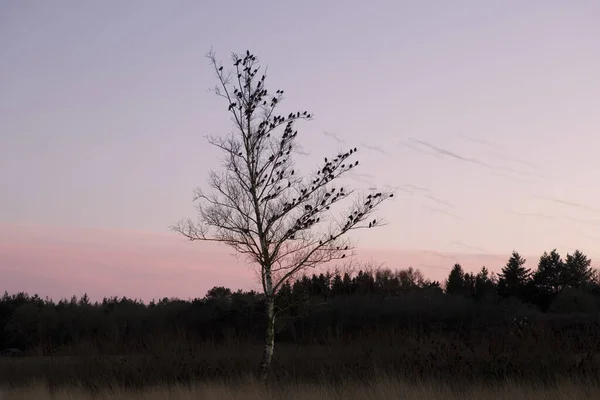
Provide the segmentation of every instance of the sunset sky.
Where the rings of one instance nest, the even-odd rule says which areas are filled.
[[[281,113],[306,109],[314,114],[315,120],[298,124],[298,139],[304,153],[296,157],[302,171],[345,146],[359,147],[360,167],[350,183],[359,188],[395,186],[397,196],[379,210],[389,224],[358,235],[358,257],[396,268],[417,267],[429,278],[442,280],[456,261],[472,272],[484,265],[497,272],[515,249],[527,257],[531,269],[542,252],[557,248],[562,255],[580,248],[600,267],[600,216],[600,4],[597,0],[377,1],[99,1],[95,2],[4,0],[0,4],[0,290],[33,292],[57,298],[88,293],[92,298],[114,295],[151,299],[167,296],[202,297],[213,285],[258,289],[250,266],[232,256],[229,248],[185,240],[167,229],[182,217],[195,217],[192,190],[205,184],[209,168],[220,169],[220,153],[208,144],[204,135],[226,134],[232,129],[226,103],[209,91],[217,81],[205,55],[212,48],[227,67],[230,52],[252,51],[268,69],[267,87],[286,90]]]

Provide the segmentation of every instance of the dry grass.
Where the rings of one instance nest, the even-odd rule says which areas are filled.
[[[94,351],[72,351],[69,356],[8,358],[0,359],[0,399],[224,399],[468,399],[600,399],[600,353],[595,340],[581,330],[568,335],[553,336],[553,331],[540,330],[519,336],[492,332],[475,331],[465,337],[450,333],[424,333],[380,328],[365,332],[359,337],[325,343],[300,344],[278,343],[273,362],[273,384],[266,390],[250,377],[259,363],[261,346],[259,342],[234,340],[217,342],[196,340],[186,337],[166,337],[140,352],[121,353]]]
[[[458,400],[504,399],[509,400],[530,399],[559,400],[579,400],[600,398],[600,387],[598,383],[566,381],[546,386],[514,382],[493,385],[475,384],[453,385],[431,381],[405,382],[388,377],[379,379],[369,385],[350,382],[341,385],[297,383],[278,384],[265,388],[250,378],[228,383],[223,382],[201,383],[189,386],[163,386],[151,387],[139,390],[129,390],[109,388],[100,389],[94,393],[77,386],[66,387],[51,392],[45,384],[33,384],[23,388],[0,389],[0,400],[34,399],[41,400],[73,400],[77,399],[102,400],[106,399],[123,400],[186,400],[190,399],[241,400],[288,399],[292,400],[319,399],[414,399],[427,400],[431,399]]]
[[[365,338],[341,345],[300,345],[278,344],[273,362],[273,375],[276,382],[292,382],[341,384],[348,381],[367,382],[377,377],[390,376],[405,382],[413,382],[424,379],[445,382],[501,382],[508,381],[529,382],[533,385],[585,379],[590,382],[600,382],[600,353],[583,353],[576,356],[568,346],[546,345],[542,342],[523,341],[513,348],[476,347],[470,348],[463,342],[424,337],[417,339],[408,335],[402,340],[380,336],[374,340]],[[154,349],[145,354],[101,355],[46,357],[0,358],[0,387],[20,387],[32,381],[44,382],[51,390],[75,384],[84,389],[92,389],[110,384],[126,388],[169,387],[173,385],[236,379],[255,373],[260,357],[260,348],[251,344],[225,344],[180,342],[160,349]]]

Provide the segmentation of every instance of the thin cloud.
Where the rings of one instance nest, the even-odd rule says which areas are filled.
[[[454,209],[454,205],[450,203],[435,196],[434,195],[431,190],[424,187],[419,186],[411,184],[405,184],[397,189],[402,190],[411,194],[419,193],[420,192],[422,196],[440,205],[448,207]]]
[[[467,141],[480,144],[503,153],[506,151],[503,147],[485,140],[465,135],[461,133],[458,133],[457,136]],[[506,156],[497,152],[493,152],[492,155],[503,160],[508,161],[513,161],[523,165],[525,165],[531,168],[539,170],[539,166],[533,164],[529,162],[518,159],[518,158]]]
[[[368,184],[372,184],[375,178],[373,175],[360,173],[349,172],[344,175],[344,176],[349,177],[348,178],[358,182]]]
[[[402,146],[406,147],[412,150],[419,152],[423,154],[430,155],[439,158],[441,158],[440,154],[439,154],[435,152],[429,152],[419,148],[418,147],[403,141],[401,139],[398,143]]]
[[[490,153],[494,156],[498,158],[502,159],[506,161],[513,161],[537,170],[539,170],[539,166],[523,160],[512,157],[511,157],[496,153]],[[545,175],[541,175],[541,176],[546,177]]]
[[[324,134],[326,136],[332,138],[338,142],[341,143],[346,143],[346,141],[342,139],[337,135],[334,133],[329,132],[325,131]]]
[[[482,139],[472,137],[459,133],[458,132],[457,136],[465,140],[480,144],[495,150],[504,152],[504,148],[496,144],[487,141]],[[532,168],[535,169],[539,169],[539,167],[529,162],[512,157],[503,155],[493,151],[492,155],[498,158],[502,159],[506,161],[513,161]]]
[[[541,177],[546,177],[535,173],[518,171],[507,167],[499,166],[495,166],[480,160],[476,158],[468,157],[463,156],[456,153],[447,149],[441,148],[430,143],[417,139],[411,137],[409,139],[421,145],[431,149],[437,153],[441,156],[445,156],[449,157],[465,162],[481,165],[487,168],[494,170],[503,170],[509,172],[515,173],[521,175],[525,175]],[[494,173],[494,174],[508,179],[522,182],[522,181],[512,177],[504,175],[498,175],[498,173]]]
[[[561,215],[550,215],[537,212],[518,212],[510,210],[506,210],[507,214],[508,213],[525,217],[541,218],[554,220],[559,219],[566,220],[582,224],[600,226],[600,220],[596,219],[584,219],[567,216]]]
[[[404,184],[406,185],[402,185],[406,188],[413,189],[417,191],[428,192],[426,193],[431,193],[431,191],[429,189],[415,185],[411,184]]]
[[[422,263],[421,263],[417,265],[419,266],[417,267],[429,268],[442,270],[449,271],[453,268],[451,267],[447,267],[434,265]]]
[[[369,145],[363,142],[359,143],[364,147],[373,151],[379,152],[379,153],[383,154],[387,154],[387,152],[381,148],[377,146],[375,146]]]
[[[480,247],[476,246],[468,245],[460,241],[453,241],[450,243],[464,248],[465,248],[478,251],[482,253],[480,254],[488,255],[492,256],[488,251]]]
[[[507,179],[513,181],[523,183],[531,184],[533,182],[530,180],[522,179],[503,174],[496,172],[490,172],[490,174],[496,176]]]
[[[475,138],[459,133],[456,135],[458,136],[465,140],[473,142],[498,150],[503,150],[500,146],[493,144],[482,139]]]
[[[559,204],[566,205],[572,207],[583,209],[589,211],[596,212],[600,212],[600,210],[597,209],[590,206],[579,203],[569,201],[552,197],[551,196],[535,195],[530,196],[532,197],[542,199],[553,202]]]
[[[561,216],[560,218],[569,220],[575,222],[588,225],[600,226],[600,220],[596,219],[582,219],[566,216]]]
[[[425,197],[431,200],[440,205],[442,205],[446,206],[450,208],[455,208],[452,204],[446,201],[440,199],[434,196],[430,193],[429,193],[425,195]]]
[[[596,240],[600,240],[597,236],[581,233],[580,232],[581,236],[585,237],[589,239]]]
[[[461,161],[478,164],[485,166],[489,168],[494,168],[493,166],[477,159],[473,158],[465,157],[446,149],[441,148],[431,144],[418,139],[411,138],[409,139],[433,150],[439,154],[451,157]]]
[[[434,255],[441,258],[449,259],[453,259],[455,257],[445,254],[436,251],[428,250],[423,250],[425,253]]]
[[[369,179],[375,179],[375,176],[370,174],[364,173],[362,173],[350,172],[345,175],[359,177]]]
[[[411,195],[414,195],[414,192],[409,189],[405,188],[407,187],[398,186],[396,187],[394,187],[394,189],[407,193]]]
[[[426,205],[422,205],[422,207],[431,211],[447,215],[460,220],[465,220],[465,218],[449,211],[432,207]]]
[[[549,219],[555,220],[558,217],[551,215],[549,215],[537,212],[518,212],[510,210],[506,210],[506,212],[512,214],[520,216],[529,217],[531,217]]]
[[[394,191],[398,190],[404,192],[412,194],[409,190],[406,189],[401,187],[402,186],[392,185],[387,184],[383,186],[386,191]]]
[[[409,194],[412,196],[414,196],[415,192],[404,185],[395,185],[397,186],[386,185],[387,190],[388,189],[391,189],[401,191],[405,193]]]
[[[548,178],[548,176],[540,173],[526,171],[516,170],[509,167],[501,166],[503,167],[497,167],[497,168],[510,172],[517,174],[541,178]]]

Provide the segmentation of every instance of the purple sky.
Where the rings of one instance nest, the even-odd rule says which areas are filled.
[[[99,296],[115,294],[149,298],[162,296],[201,297],[211,286],[256,287],[247,266],[228,255],[230,250],[186,242],[168,231],[168,226],[185,216],[195,216],[191,190],[205,182],[209,168],[218,168],[220,154],[206,143],[205,134],[226,134],[231,127],[224,102],[209,92],[216,79],[204,55],[212,46],[221,60],[228,61],[230,51],[252,50],[268,68],[268,87],[287,92],[281,110],[307,109],[315,115],[314,121],[299,125],[299,142],[309,155],[298,155],[297,164],[308,167],[345,145],[360,147],[360,166],[352,183],[363,188],[373,185],[399,187],[396,198],[380,210],[390,224],[358,236],[361,257],[388,262],[389,267],[418,267],[428,276],[441,280],[456,260],[476,270],[484,263],[497,272],[513,249],[530,256],[530,268],[542,252],[557,247],[563,254],[579,248],[596,260],[600,238],[600,156],[600,78],[600,3],[596,1],[347,1],[343,3],[330,1],[106,1],[100,2],[3,0],[0,9],[0,290],[37,292],[55,297],[87,292]],[[443,252],[444,258],[424,251]]]

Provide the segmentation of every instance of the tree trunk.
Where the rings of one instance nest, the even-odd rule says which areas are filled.
[[[259,374],[261,382],[266,383],[268,379],[271,362],[274,349],[275,329],[274,296],[268,296],[266,302],[266,320],[267,318],[265,343],[262,358],[259,369]]]

